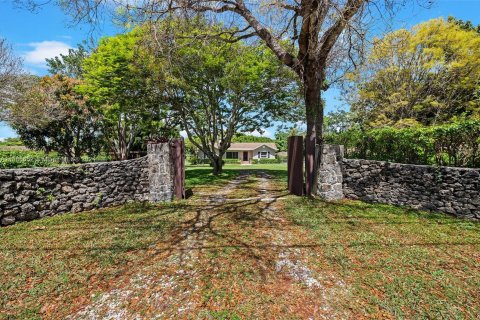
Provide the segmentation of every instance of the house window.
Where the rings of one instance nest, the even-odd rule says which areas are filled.
[[[269,158],[268,152],[267,152],[261,151],[263,152],[259,152],[259,158]]]
[[[238,152],[226,152],[226,158],[229,159],[236,159],[240,158],[238,156]]]

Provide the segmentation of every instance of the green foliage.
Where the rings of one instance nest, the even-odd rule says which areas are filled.
[[[242,133],[238,133],[232,138],[232,142],[238,143],[263,142],[267,143],[268,142],[275,142],[274,140],[268,137],[262,137],[244,134]]]
[[[239,164],[241,163],[240,159],[225,159],[223,160],[225,164]]]
[[[58,165],[61,161],[61,158],[52,156],[47,156],[43,152],[27,151],[0,151],[0,169],[26,168],[37,167],[46,167]]]
[[[83,44],[79,44],[77,49],[69,49],[67,55],[61,54],[53,58],[45,59],[47,64],[49,73],[53,75],[58,74],[71,78],[80,79],[83,77],[83,67],[82,67],[84,60],[88,57],[88,52]]]
[[[275,141],[279,152],[286,151],[287,151],[288,147],[288,137],[293,136],[300,135],[304,135],[295,127],[285,131],[279,130],[275,133]]]
[[[324,121],[324,130],[325,134],[335,133],[339,133],[344,132],[350,128],[355,124],[354,114],[350,112],[343,110],[339,110],[330,112],[325,116]]]
[[[163,102],[164,74],[158,70],[163,63],[139,45],[143,36],[142,29],[136,29],[129,33],[102,39],[94,52],[84,61],[83,65],[85,82],[79,86],[79,91],[88,96],[88,100],[102,116],[102,131],[109,149],[113,151],[118,159],[127,159],[130,153],[135,147],[139,148],[151,136],[172,136],[177,134],[174,129],[166,124],[166,108]]]
[[[387,127],[363,131],[356,129],[352,129],[339,134],[330,134],[326,136],[327,143],[344,145],[346,149],[346,156],[352,158],[359,158],[404,163],[467,167],[480,167],[480,120],[470,120],[437,126],[410,128],[402,128],[402,129]]]
[[[18,103],[11,106],[10,111],[9,123],[16,131],[27,147],[47,152],[56,151],[70,163],[80,162],[83,154],[91,156],[97,155],[100,150],[98,128],[98,115],[90,106],[86,104],[82,96],[75,91],[75,87],[79,84],[78,80],[59,75],[42,77],[22,98]]]
[[[7,147],[14,146],[23,146],[24,144],[21,140],[20,138],[7,138],[2,141],[0,141],[0,147],[3,146],[9,146]]]
[[[51,153],[47,154],[41,151],[21,150],[10,150],[8,151],[0,151],[0,169],[28,168],[39,167],[51,167],[64,165],[68,163],[67,159],[58,155],[57,153]],[[81,162],[98,162],[111,160],[106,154],[102,154],[95,157],[90,157],[86,155],[81,157]]]
[[[480,33],[480,24],[476,26],[470,21],[464,21],[460,19],[456,19],[455,17],[449,16],[448,18],[448,22],[454,23],[458,25],[461,29],[469,31],[474,31],[478,33]]]
[[[279,158],[274,158],[276,159],[252,159],[252,164],[273,164],[280,163],[283,161]]]
[[[372,49],[364,66],[351,75],[354,90],[349,90],[352,109],[361,123],[370,127],[395,126],[399,128],[423,125],[434,125],[451,122],[461,118],[480,118],[480,49],[480,34],[469,24],[450,19],[446,21],[440,18],[431,20],[415,26],[410,30],[400,29],[374,41]]]

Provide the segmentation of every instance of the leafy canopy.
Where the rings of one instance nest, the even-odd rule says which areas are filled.
[[[441,18],[422,23],[409,30],[401,29],[391,33],[380,39],[376,39],[365,66],[351,76],[355,93],[350,96],[353,111],[360,117],[360,121],[374,127],[389,125],[400,127],[437,124],[453,121],[462,117],[473,118],[480,117],[480,33],[450,18],[448,22]]]

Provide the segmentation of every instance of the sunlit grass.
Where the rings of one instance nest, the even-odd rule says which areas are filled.
[[[324,255],[317,262],[322,268],[334,271],[352,287],[351,300],[345,302],[346,306],[353,309],[356,314],[369,315],[378,318],[390,317],[404,319],[478,319],[480,315],[480,237],[480,223],[462,220],[443,214],[430,213],[392,206],[367,204],[357,201],[344,201],[330,204],[314,200],[291,198],[287,205],[286,213],[294,222],[310,230],[312,234],[322,249]]]
[[[315,245],[315,254],[308,257],[308,264],[333,276],[347,293],[346,299],[340,299],[340,307],[351,312],[354,318],[441,319],[479,319],[480,310],[480,223],[456,219],[447,215],[430,213],[387,205],[376,205],[347,200],[334,203],[289,196],[275,212],[277,216],[303,230],[308,237],[297,237],[299,244]],[[130,204],[121,207],[74,214],[66,214],[0,228],[0,319],[39,319],[49,314],[63,315],[62,311],[104,291],[132,269],[151,260],[150,247],[166,241],[174,231],[197,208],[197,199],[158,205]],[[256,270],[257,260],[247,265],[242,247],[232,247],[228,237],[218,237],[210,244],[216,248],[207,252],[205,269],[215,260],[219,270],[202,276],[217,281],[213,286],[204,288],[204,299],[210,303],[235,299],[228,295],[235,286],[244,303],[230,302],[240,307],[231,310],[223,309],[202,313],[204,317],[238,319],[237,314],[258,314],[259,305],[250,301],[261,301],[266,308],[272,296],[247,290],[262,286],[262,270]],[[187,187],[193,188],[194,192],[217,189],[246,171],[254,173],[228,197],[247,197],[256,194],[254,188],[262,171],[274,177],[271,187],[283,192],[286,180],[286,164],[267,164],[246,166],[226,165],[221,176],[213,176],[209,166],[190,166],[186,168]],[[214,223],[213,228],[254,246],[258,236],[257,224],[261,218],[253,202],[235,210],[231,201],[227,207],[219,207],[215,210],[230,212]],[[260,253],[267,255],[265,248]]]

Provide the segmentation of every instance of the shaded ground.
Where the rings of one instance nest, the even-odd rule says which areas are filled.
[[[8,294],[0,296],[0,318],[141,319],[188,318],[203,319],[275,319],[444,318],[480,319],[480,225],[476,223],[391,206],[371,205],[356,201],[330,203],[285,196],[285,167],[279,166],[230,167],[220,178],[209,175],[209,168],[189,168],[187,185],[194,186],[194,196],[186,201],[156,206],[129,205],[121,208],[54,217],[0,229],[0,290]]]
[[[346,286],[331,275],[312,269],[306,264],[304,255],[316,253],[303,248],[308,237],[302,229],[287,222],[281,215],[282,209],[281,198],[284,194],[284,186],[277,186],[266,173],[261,171],[253,174],[244,171],[235,179],[213,192],[197,192],[195,198],[188,201],[195,213],[173,232],[173,238],[150,249],[156,251],[155,258],[144,265],[113,289],[103,294],[94,302],[82,308],[70,318],[75,319],[109,318],[113,319],[160,318],[182,317],[187,318],[209,318],[213,317],[228,318],[290,318],[294,315],[299,318],[319,318],[346,317],[346,311],[332,307]]]

